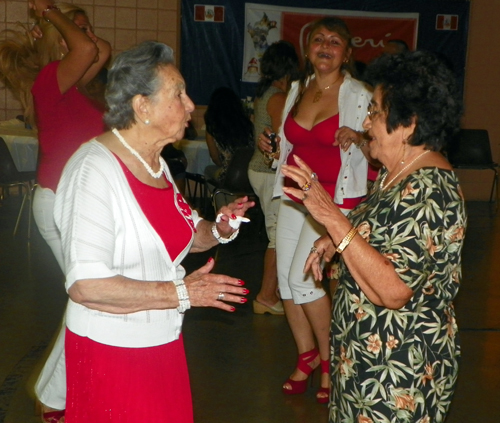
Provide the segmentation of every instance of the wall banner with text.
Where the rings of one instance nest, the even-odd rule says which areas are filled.
[[[278,40],[285,40],[291,42],[295,47],[299,57],[304,57],[310,25],[314,21],[325,16],[333,16],[338,17],[345,21],[353,37],[354,55],[355,60],[368,63],[374,58],[380,55],[386,42],[392,39],[404,40],[412,50],[416,48],[417,42],[419,13],[411,13],[367,12],[340,10],[295,8],[249,3],[245,3],[245,29],[243,62],[242,67],[242,80],[246,82],[256,82],[260,79],[259,65],[261,57],[269,45]]]

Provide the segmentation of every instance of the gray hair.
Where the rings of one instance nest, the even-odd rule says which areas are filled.
[[[119,54],[116,58],[108,74],[108,79],[105,97],[108,106],[108,110],[104,117],[105,122],[110,128],[125,129],[129,128],[136,123],[132,102],[133,97],[139,94],[148,97],[154,97],[160,88],[159,69],[169,65],[174,65],[174,57],[172,48],[162,43],[153,41],[147,41]]]

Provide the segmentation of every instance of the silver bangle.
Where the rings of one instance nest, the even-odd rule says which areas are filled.
[[[218,242],[222,244],[226,244],[232,241],[237,237],[239,233],[239,229],[232,233],[230,237],[226,238],[221,237],[221,236],[218,231],[215,222],[212,226],[211,230],[213,235]]]
[[[173,280],[173,282],[176,288],[177,294],[179,301],[179,305],[177,309],[179,313],[184,314],[187,310],[191,308],[190,300],[189,299],[189,295],[185,285],[184,280],[180,279],[182,280]]]

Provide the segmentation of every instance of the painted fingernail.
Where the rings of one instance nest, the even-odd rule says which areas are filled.
[[[232,214],[231,217],[233,220],[237,218],[235,214]]]
[[[237,309],[235,307],[231,307],[230,311],[233,312]]]
[[[244,290],[243,288],[243,294],[245,294],[245,295],[249,293],[250,291],[249,290],[245,288]]]
[[[244,204],[242,203],[238,203],[238,206],[242,206]]]
[[[247,298],[241,298],[240,301],[242,303],[246,303],[247,302]]]
[[[208,260],[208,263],[210,263],[214,261],[214,260],[211,256]]]
[[[245,284],[244,281],[240,280],[238,280],[238,284],[240,285],[244,285]]]

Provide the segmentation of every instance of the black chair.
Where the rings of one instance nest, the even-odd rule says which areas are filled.
[[[228,204],[241,197],[246,196],[251,200],[255,202],[255,206],[247,211],[246,216],[253,222],[248,226],[243,224],[243,231],[254,230],[263,237],[267,237],[264,217],[258,196],[255,193],[248,178],[248,169],[250,161],[254,153],[254,148],[241,148],[235,151],[227,169],[226,176],[222,184],[219,184],[215,181],[210,180],[206,182],[216,186],[212,194],[212,200],[215,216],[221,207]]]
[[[207,212],[208,196],[208,191],[206,181],[204,175],[199,174],[195,173],[186,172],[185,175],[187,191],[187,199],[190,204],[192,208],[198,208],[203,216],[205,216]]]
[[[493,180],[490,195],[490,202],[494,202],[498,203],[498,164],[493,161],[488,131],[484,129],[461,129],[456,137],[450,144],[447,151],[448,159],[455,169],[491,170],[493,173]]]
[[[36,175],[36,171],[19,172],[8,148],[3,138],[0,137],[0,185],[3,195],[13,187],[18,187],[21,194],[23,189],[25,190],[15,226],[13,234],[15,236],[17,232],[24,208],[27,200],[30,202],[28,216],[28,239],[31,235],[32,205],[34,182]]]
[[[249,163],[254,153],[254,149],[244,148],[236,150],[229,164],[224,181],[221,185],[217,181],[209,180],[207,182],[215,186],[212,196],[212,202],[216,213],[222,206],[230,203],[239,197],[246,196],[250,197],[252,201],[259,201],[250,184],[248,177],[248,169]]]

